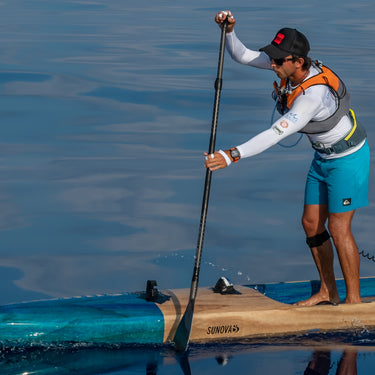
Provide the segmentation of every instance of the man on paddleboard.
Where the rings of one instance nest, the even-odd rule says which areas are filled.
[[[215,21],[220,25],[228,18],[226,48],[233,59],[242,64],[274,71],[280,80],[280,84],[274,83],[274,98],[281,117],[267,129],[244,143],[228,150],[219,150],[209,155],[205,153],[205,167],[213,171],[227,167],[232,163],[258,154],[271,147],[290,135],[298,132],[306,134],[315,152],[306,181],[304,208],[302,222],[306,235],[306,242],[310,248],[321,279],[320,291],[305,301],[299,301],[299,305],[310,306],[322,303],[339,303],[339,297],[336,285],[333,264],[333,248],[331,237],[337,251],[347,290],[346,303],[361,303],[359,278],[360,260],[358,250],[351,229],[351,223],[356,209],[368,205],[368,190],[370,155],[365,131],[350,107],[350,96],[342,80],[330,69],[318,61],[314,62],[308,57],[310,47],[307,38],[296,29],[284,28],[278,31],[270,44],[257,51],[249,49],[239,40],[233,29],[236,23],[235,19],[230,11],[223,11],[216,14]]]

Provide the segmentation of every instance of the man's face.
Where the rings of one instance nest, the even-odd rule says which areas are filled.
[[[276,74],[280,79],[287,78],[291,76],[295,73],[296,69],[295,63],[292,58],[292,54],[282,59],[276,59],[276,63],[274,59],[271,59],[271,66],[274,71]]]

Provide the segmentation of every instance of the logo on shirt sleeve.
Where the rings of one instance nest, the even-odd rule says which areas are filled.
[[[289,112],[285,115],[285,119],[286,118],[292,122],[295,123],[298,121],[298,117],[296,113],[290,112]]]
[[[281,135],[285,132],[283,131],[277,126],[273,126],[272,129],[276,134]]]
[[[280,126],[285,129],[288,128],[289,124],[286,120],[282,120],[281,122],[280,120]]]

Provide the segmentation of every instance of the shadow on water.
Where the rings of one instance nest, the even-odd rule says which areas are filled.
[[[200,368],[204,361],[209,361],[210,370],[217,367],[216,373],[221,368],[228,365],[229,373],[245,374],[252,373],[250,369],[242,369],[230,368],[235,358],[248,356],[250,363],[252,358],[263,354],[280,353],[286,356],[288,352],[307,352],[301,365],[301,369],[305,375],[341,375],[345,374],[356,375],[358,358],[359,353],[373,352],[375,341],[375,333],[367,331],[361,333],[355,332],[331,333],[313,333],[306,335],[285,337],[281,339],[252,339],[239,343],[191,344],[188,351],[181,354],[175,352],[171,346],[164,345],[154,346],[135,345],[119,346],[99,346],[66,344],[49,347],[6,348],[4,344],[0,352],[0,373],[10,375],[22,374],[55,375],[78,373],[82,375],[89,374],[125,374],[133,373],[150,375],[167,374],[177,374],[186,375],[202,373]],[[198,368],[194,365],[200,362]]]

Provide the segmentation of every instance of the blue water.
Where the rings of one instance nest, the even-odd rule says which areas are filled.
[[[372,374],[375,358],[374,354],[371,350],[348,347],[337,348],[332,350],[324,347],[307,348],[294,346],[289,347],[273,345],[265,347],[261,345],[249,344],[243,344],[234,346],[194,347],[190,352],[188,357],[177,356],[172,352],[159,348],[145,348],[141,350],[137,348],[97,349],[84,349],[65,351],[31,351],[27,353],[9,353],[6,360],[0,360],[0,368],[3,374],[83,374],[125,374],[129,375],[142,374],[154,375],[173,374],[179,375],[196,374],[301,374],[308,368],[319,370],[318,374]],[[357,372],[347,371],[355,367]],[[342,372],[345,366],[347,372]]]
[[[0,3],[0,117],[0,236],[0,304],[44,298],[144,290],[147,279],[157,279],[159,289],[190,286],[198,230],[204,178],[202,154],[208,147],[218,55],[219,30],[213,21],[216,11],[229,7],[228,3],[203,0],[150,2],[142,0],[135,2],[95,0],[5,0]],[[203,254],[200,285],[211,286],[223,275],[240,284],[316,279],[317,275],[300,226],[304,180],[313,153],[304,138],[295,148],[287,149],[276,146],[262,154],[214,174]],[[229,4],[237,19],[237,34],[249,47],[258,48],[268,43],[282,26],[297,27],[311,40],[311,56],[322,60],[343,78],[351,92],[353,108],[367,129],[370,148],[374,150],[375,132],[373,125],[375,74],[374,20],[375,5],[368,1],[286,2],[233,0]],[[217,140],[218,148],[226,148],[243,142],[269,125],[272,109],[270,95],[275,74],[244,67],[235,63],[226,55]],[[191,359],[192,373],[243,374],[298,374],[303,372],[314,353],[315,342],[301,351],[289,346],[266,346],[224,347],[232,358],[226,366],[218,366],[215,359],[222,347],[192,348]],[[97,353],[73,352],[80,360],[65,359],[72,366],[59,373],[71,373],[84,362],[92,374],[145,373],[149,357],[110,350]],[[359,248],[375,254],[373,231],[375,174],[371,173],[371,205],[356,212],[353,228]],[[372,373],[374,354],[372,338],[362,337],[356,344],[358,374]],[[53,373],[53,360],[47,354],[35,351],[27,354],[19,373],[33,367],[41,373]],[[182,372],[173,355],[164,349],[151,349],[151,357],[157,357],[159,375]],[[328,343],[333,366],[329,373],[334,374],[343,351],[336,343]],[[374,276],[375,263],[362,259],[361,276]],[[110,368],[111,357],[120,358],[118,367]],[[336,277],[342,276],[336,259]],[[18,373],[9,368],[1,373]],[[121,360],[130,356],[129,365]]]

